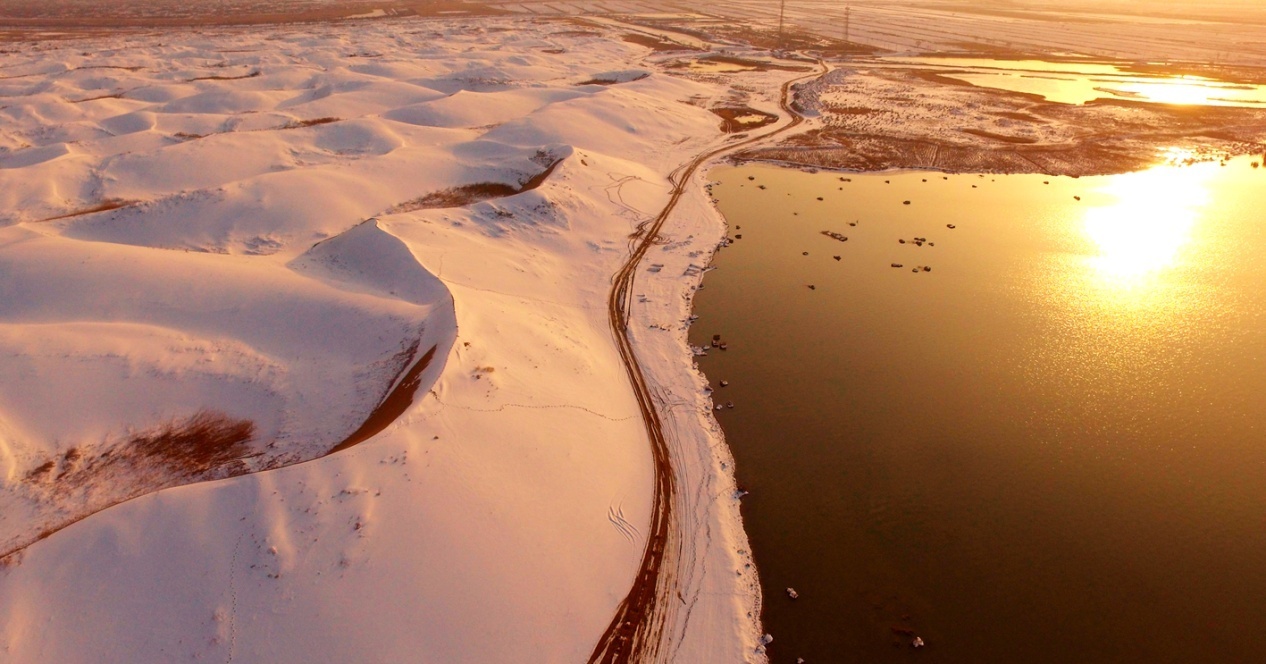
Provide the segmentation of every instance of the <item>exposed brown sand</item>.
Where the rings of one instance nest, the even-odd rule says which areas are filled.
[[[247,74],[232,76],[216,75],[191,78],[188,82],[211,80],[221,81],[232,80],[237,80],[253,78],[260,76],[261,72],[257,70]]]
[[[562,160],[554,161],[545,169],[517,187],[501,183],[476,183],[454,187],[430,193],[418,198],[397,205],[389,210],[387,214],[397,214],[426,209],[433,209],[466,206],[482,201],[511,196],[535,189],[545,182]]]
[[[580,85],[605,85],[603,86],[613,85],[630,82],[647,78],[650,74],[643,74],[630,79],[622,80],[614,78],[608,78],[600,77],[589,79],[578,84]]]
[[[107,199],[97,205],[86,208],[75,210],[65,214],[38,220],[32,223],[37,223],[48,222],[70,218],[107,211],[115,210],[136,204],[138,201],[118,199]]]
[[[0,564],[18,554],[32,544],[48,537],[98,512],[164,488],[244,474],[248,471],[242,461],[248,457],[247,443],[254,437],[255,424],[248,420],[238,420],[217,412],[203,410],[182,421],[172,421],[128,435],[126,439],[107,449],[86,453],[76,446],[36,467],[22,479],[25,484],[39,487],[52,494],[66,496],[86,492],[94,484],[132,480],[137,486],[125,497],[87,512],[62,514],[62,520],[48,523],[39,531],[0,552]]]
[[[82,103],[104,99],[123,98],[123,93],[114,93],[112,94],[105,94],[97,96],[74,100],[70,103]]]
[[[438,347],[432,346],[420,359],[403,369],[393,380],[394,385],[357,430],[332,448],[326,455],[333,454],[355,446],[375,436],[400,417],[412,405],[421,380],[421,375],[430,364]],[[410,347],[411,354],[416,353],[418,346],[417,341]]]
[[[246,445],[254,436],[254,423],[246,420],[236,420],[220,413],[201,411],[182,421],[165,423],[153,429],[132,434],[120,444],[95,454],[87,455],[75,448],[38,466],[24,478],[25,482],[50,486],[53,491],[65,493],[81,491],[94,481],[121,481],[125,478],[150,478],[150,482],[141,482],[133,493],[88,512],[65,517],[0,552],[0,565],[29,546],[97,513],[169,487],[244,475],[252,472],[243,461],[250,456]],[[416,340],[404,353],[405,365],[390,381],[385,395],[357,429],[322,456],[328,456],[355,446],[377,435],[400,417],[413,404],[422,374],[430,365],[438,348],[434,346],[414,362],[419,345]],[[262,469],[269,470],[297,464],[280,460]]]
[[[318,118],[297,121],[289,123],[281,128],[288,129],[301,128],[333,123],[342,121],[339,117],[322,117]]]

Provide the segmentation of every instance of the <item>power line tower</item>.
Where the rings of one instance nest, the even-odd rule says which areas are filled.
[[[783,45],[783,32],[784,24],[785,4],[785,0],[780,0],[780,4],[779,21],[777,45],[780,49]]]

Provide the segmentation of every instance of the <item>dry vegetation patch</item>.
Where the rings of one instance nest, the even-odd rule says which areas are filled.
[[[238,80],[254,78],[261,75],[261,71],[256,70],[249,73],[235,76],[225,75],[214,75],[191,78],[188,82],[201,81],[215,81]]]
[[[75,104],[107,99],[123,99],[123,93],[106,94],[93,97],[84,98],[82,99],[70,100],[70,102]]]
[[[627,42],[637,44],[651,49],[658,52],[675,51],[691,51],[698,52],[700,49],[669,40],[638,33],[630,33],[623,35],[622,39]]]
[[[139,496],[177,485],[244,474],[250,470],[244,460],[252,456],[250,444],[257,433],[254,422],[209,410],[201,410],[183,419],[173,419],[147,429],[131,431],[115,439],[76,446],[53,458],[44,460],[25,473],[19,486],[25,499],[59,507],[51,516],[31,526],[39,531],[18,532],[0,543],[0,560],[13,556],[29,545],[97,512]]]
[[[1033,144],[1038,142],[1036,138],[1000,134],[984,130],[972,128],[965,128],[961,130],[965,133],[988,139],[1006,143],[1019,144]]]
[[[931,72],[914,69],[863,70],[841,67],[821,79],[797,88],[796,107],[821,113],[810,130],[788,137],[779,145],[755,149],[740,155],[741,159],[783,162],[807,167],[864,170],[915,168],[959,172],[1045,173],[1055,175],[1085,175],[1119,173],[1153,165],[1161,148],[1181,148],[1206,158],[1261,152],[1266,144],[1266,109],[1169,105],[1130,100],[1104,99],[1078,105],[1050,102],[1039,96],[978,87]]]
[[[649,71],[629,78],[607,77],[600,76],[583,81],[577,85],[602,85],[606,86],[636,81],[649,77]]]
[[[182,420],[171,420],[148,429],[130,432],[113,442],[107,441],[97,445],[87,444],[71,448],[57,458],[46,460],[26,473],[25,483],[41,485],[52,493],[66,494],[89,490],[105,490],[105,486],[96,486],[108,481],[115,481],[132,491],[145,492],[156,489],[151,484],[168,486],[182,480],[203,478],[238,462],[250,453],[248,444],[255,437],[255,424],[249,420],[234,418],[218,411],[202,410]]]
[[[152,431],[133,434],[125,444],[141,457],[151,460],[187,477],[196,477],[243,457],[248,453],[247,443],[254,437],[255,425],[250,420],[234,419],[222,413],[207,411],[201,411],[183,421],[167,423]]]
[[[338,122],[343,120],[337,117],[320,117],[320,118],[292,121],[282,126],[281,129],[292,129],[316,126]]]
[[[76,217],[101,212],[114,210],[137,204],[139,201],[122,199],[105,199],[99,204],[92,206],[75,210],[71,212],[52,217],[36,220],[36,223],[47,222]]]
[[[400,214],[425,209],[434,209],[466,206],[487,200],[507,197],[535,189],[545,182],[562,160],[557,159],[541,172],[516,187],[502,183],[483,182],[457,186],[429,193],[423,196],[397,205],[388,210],[386,214]]]
[[[762,127],[778,121],[779,116],[761,111],[745,106],[712,107],[711,112],[722,118],[721,130],[725,133],[736,133]]]

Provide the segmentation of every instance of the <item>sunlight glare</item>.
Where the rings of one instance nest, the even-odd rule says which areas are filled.
[[[1146,96],[1149,100],[1160,103],[1185,105],[1208,104],[1212,95],[1218,90],[1209,86],[1207,80],[1193,77],[1185,76],[1159,82],[1150,82],[1136,85],[1125,85],[1125,89],[1138,92]]]
[[[1161,167],[1142,172],[1117,176],[1101,192],[1115,200],[1112,204],[1093,208],[1085,214],[1084,231],[1097,247],[1098,254],[1090,259],[1091,264],[1105,281],[1118,285],[1137,286],[1145,282],[1148,277],[1173,265],[1180,251],[1190,240],[1192,228],[1208,198],[1207,182],[1216,171],[1216,164],[1202,164],[1187,168]]]

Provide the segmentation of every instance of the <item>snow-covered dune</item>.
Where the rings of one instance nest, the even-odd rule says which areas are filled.
[[[1,494],[0,551],[26,544],[43,532],[138,494],[189,481],[239,474],[323,454],[357,429],[384,399],[394,380],[434,345],[442,355],[455,336],[451,295],[394,239],[354,229],[329,241],[329,247],[300,271],[257,258],[168,251],[45,235],[20,225],[0,230],[0,333],[0,411],[4,412],[3,474],[11,488]],[[198,450],[207,460],[155,459],[144,441],[161,433],[177,435],[202,414],[214,414],[217,430],[188,435],[172,445]],[[229,424],[249,423],[249,437],[233,441],[217,437]],[[395,271],[385,275],[376,254],[393,241]]]
[[[672,77],[657,67],[651,50],[621,40],[618,27],[577,32],[572,24],[524,19],[411,20],[68,40],[0,54],[0,115],[0,551],[17,550],[0,564],[0,659],[7,662],[268,661],[584,661],[630,587],[647,540],[653,472],[644,425],[609,328],[606,298],[634,234],[670,200],[669,172],[726,140],[709,105],[735,100],[728,83]],[[688,543],[705,527],[711,534],[689,558],[680,596],[691,605],[669,632],[684,661],[756,659],[755,588],[718,432],[701,427],[688,441]],[[686,267],[681,278],[656,285],[658,342],[655,371],[676,408],[707,419],[707,399],[684,346],[688,296],[699,271]],[[704,262],[723,231],[697,190],[682,235],[666,239],[678,263]],[[746,102],[769,109],[784,72],[752,72]]]

